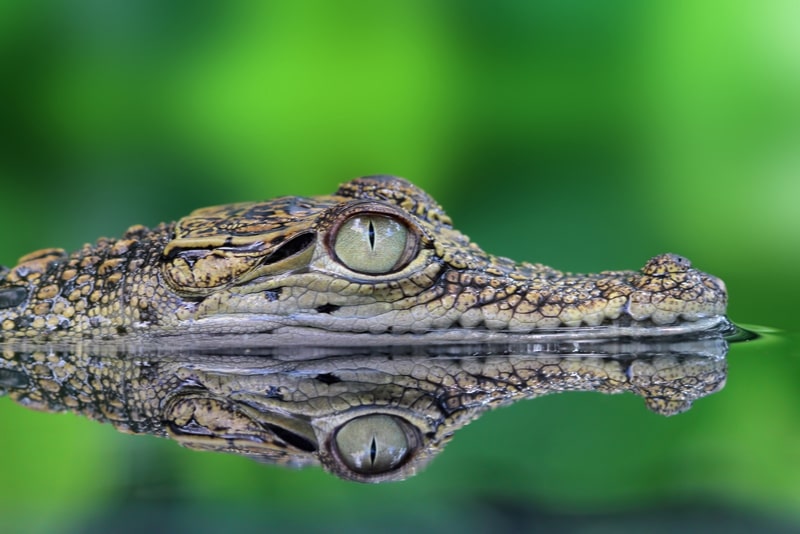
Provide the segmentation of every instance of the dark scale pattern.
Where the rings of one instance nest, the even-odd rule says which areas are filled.
[[[43,411],[69,411],[81,414],[95,420],[110,423],[123,432],[165,435],[160,420],[160,404],[170,391],[178,386],[176,376],[159,370],[161,363],[157,361],[144,364],[133,359],[99,357],[67,351],[57,351],[13,352],[7,349],[0,360],[0,370],[7,373],[11,371],[26,379],[13,388],[0,383],[0,392],[8,394],[13,400],[26,407]]]
[[[0,341],[16,338],[55,339],[110,339],[145,322],[148,316],[160,320],[164,315],[165,305],[177,306],[177,298],[160,291],[153,253],[162,248],[170,233],[169,226],[161,226],[151,230],[134,226],[119,240],[101,239],[69,255],[59,249],[46,249],[23,257],[0,284],[0,297],[26,295],[24,299],[16,298],[13,306],[0,307]]]
[[[428,333],[457,328],[488,331],[533,332],[541,329],[638,323],[656,326],[683,323],[724,315],[727,301],[725,286],[719,279],[692,268],[688,260],[670,253],[650,259],[640,271],[618,271],[584,275],[565,273],[540,264],[521,263],[487,254],[452,226],[451,220],[429,195],[403,179],[387,176],[359,178],[342,185],[334,196],[284,197],[264,202],[233,204],[197,210],[176,223],[151,229],[133,226],[120,240],[103,239],[69,255],[58,249],[39,250],[21,259],[17,266],[0,274],[0,341],[16,338],[109,339],[127,335],[157,335],[195,332],[210,334],[273,330],[280,327],[311,327],[321,332]],[[401,262],[390,270],[365,273],[349,269],[336,252],[338,234],[349,218],[366,214],[377,214],[400,222],[409,232]]]

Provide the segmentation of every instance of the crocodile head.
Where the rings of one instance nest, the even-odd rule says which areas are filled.
[[[531,333],[580,329],[616,335],[627,334],[631,328],[644,335],[703,326],[724,318],[727,296],[722,280],[691,267],[688,260],[669,253],[650,259],[640,271],[611,271],[582,275],[566,273],[539,264],[521,263],[488,254],[453,227],[450,218],[428,194],[403,179],[387,176],[358,178],[341,186],[333,196],[287,197],[259,203],[234,204],[197,210],[175,224],[173,239],[163,248],[159,276],[182,301],[178,326],[197,332],[293,332],[292,343],[300,334],[310,340],[318,333],[368,333],[378,336],[416,335],[461,336],[466,334]]]

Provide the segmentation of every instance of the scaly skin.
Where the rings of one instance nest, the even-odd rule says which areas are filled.
[[[457,430],[490,409],[522,400],[564,391],[631,392],[644,398],[649,409],[666,416],[688,410],[693,401],[722,389],[726,376],[726,342],[718,333],[691,341],[655,343],[605,341],[582,345],[569,344],[567,356],[553,352],[524,353],[512,350],[475,356],[472,349],[456,354],[447,349],[396,348],[382,352],[372,348],[328,350],[326,354],[263,354],[244,356],[240,353],[182,352],[179,346],[159,355],[87,353],[83,351],[43,349],[26,352],[5,348],[0,357],[0,391],[28,408],[50,411],[71,411],[112,424],[121,431],[169,437],[193,449],[233,453],[270,463],[298,466],[319,464],[340,477],[365,483],[402,479],[415,473],[443,448]]]
[[[410,334],[432,342],[442,335],[451,340],[476,332],[528,334],[573,327],[601,327],[584,331],[586,336],[631,334],[657,335],[671,325],[702,329],[709,319],[723,318],[728,298],[722,281],[691,267],[688,261],[670,253],[653,258],[639,271],[612,271],[576,276],[538,264],[520,263],[487,254],[452,226],[449,218],[432,198],[408,182],[395,177],[365,177],[344,184],[335,195],[306,198],[287,197],[259,203],[236,204],[198,210],[178,222],[149,229],[140,226],[129,229],[121,239],[103,239],[69,255],[58,249],[42,250],[23,257],[15,268],[0,272],[0,341],[157,339],[163,335],[246,333],[268,333],[290,345],[310,339],[309,334],[325,334],[311,342],[328,343],[328,335],[369,333],[383,342]],[[391,252],[388,266],[373,265],[370,252],[345,253],[339,240],[355,217],[364,228],[365,220],[394,221],[408,233],[403,246],[390,243],[395,227],[383,232],[375,225],[358,235],[376,247],[375,257],[397,247],[396,262]]]

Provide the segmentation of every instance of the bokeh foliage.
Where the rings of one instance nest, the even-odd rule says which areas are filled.
[[[66,0],[49,2],[0,2],[0,264],[12,264],[22,254],[40,247],[74,248],[101,235],[119,235],[129,224],[172,220],[199,206],[288,194],[325,194],[352,176],[380,173],[404,175],[434,194],[464,231],[491,252],[577,271],[639,267],[649,256],[667,251],[683,254],[729,283],[731,316],[741,322],[796,330],[800,249],[800,69],[799,4],[788,0],[705,2],[562,1],[244,2]],[[118,509],[131,497],[149,506],[179,502],[188,508],[238,501],[243,521],[255,520],[262,505],[282,521],[304,511],[345,519],[360,510],[370,522],[407,508],[476,528],[502,505],[558,511],[632,508],[697,496],[782,513],[798,505],[797,349],[775,341],[770,364],[787,378],[774,383],[749,348],[733,353],[729,388],[688,414],[667,422],[645,412],[637,399],[568,396],[521,404],[487,417],[463,432],[427,473],[403,484],[377,488],[353,487],[316,471],[294,472],[259,467],[243,460],[190,453],[153,439],[128,437],[71,416],[34,415],[2,401],[1,508],[33,511],[43,503],[58,517],[72,516],[77,523]],[[766,395],[756,405],[749,385]],[[49,517],[37,516],[35,524],[47,528]]]

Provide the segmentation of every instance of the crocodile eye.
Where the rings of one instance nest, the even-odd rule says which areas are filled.
[[[339,227],[333,242],[333,249],[338,260],[351,270],[368,274],[383,274],[398,270],[408,264],[416,247],[416,239],[405,224],[396,218],[376,213],[363,213],[351,217]]]
[[[384,473],[401,465],[407,458],[412,447],[408,434],[404,428],[408,424],[394,416],[380,414],[363,416],[352,420],[343,425],[336,435],[334,443],[339,457],[354,472],[367,475]]]

